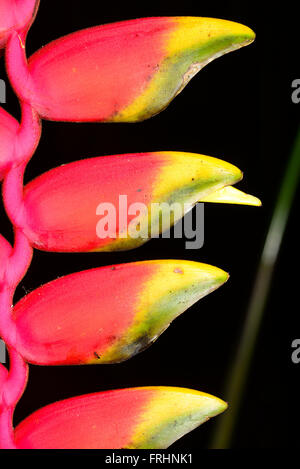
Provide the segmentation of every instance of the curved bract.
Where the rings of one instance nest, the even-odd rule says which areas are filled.
[[[160,232],[178,220],[198,202],[208,195],[212,202],[214,193],[225,186],[233,184],[242,178],[242,173],[237,167],[218,159],[198,154],[175,152],[154,152],[137,154],[117,155],[80,160],[51,170],[38,177],[26,186],[24,198],[25,211],[24,230],[33,246],[41,250],[74,252],[83,251],[108,251],[130,249],[137,247],[147,241],[152,232]],[[167,203],[168,207],[177,204],[177,209],[171,212],[170,221],[167,227],[161,225],[161,215],[158,204]],[[259,204],[258,200],[249,197],[248,204]],[[243,204],[247,196],[243,194]],[[239,203],[237,196],[234,203]]]
[[[209,419],[223,412],[228,407],[225,402],[211,395],[197,391],[183,388],[161,387],[143,387],[109,391],[76,397],[51,404],[35,412],[18,425],[15,431],[15,441],[18,448],[35,449],[142,449],[163,449],[169,447],[173,442]]]
[[[54,41],[44,47],[31,56],[27,65],[19,38],[16,35],[11,44],[8,61],[8,72],[11,64],[20,62],[20,72],[11,76],[12,83],[20,97],[30,102],[44,119],[63,121],[71,121],[132,122],[144,120],[163,110],[199,70],[214,59],[226,53],[246,45],[253,41],[255,36],[251,29],[240,24],[220,19],[189,17],[155,17],[127,21],[99,26],[76,32]]]
[[[33,21],[36,12],[39,4],[39,0],[0,0],[0,48],[4,47],[12,31],[18,32],[24,29],[28,29]]]
[[[171,321],[200,299],[222,285],[228,278],[228,274],[222,270],[212,266],[195,262],[174,260],[158,260],[116,265],[80,272],[57,279],[35,290],[23,298],[14,308],[13,315],[18,332],[16,342],[18,351],[29,362],[46,365],[121,362],[140,352],[148,346],[167,328]]]

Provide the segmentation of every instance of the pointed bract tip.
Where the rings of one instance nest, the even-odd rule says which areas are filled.
[[[153,396],[149,401],[148,407],[142,416],[141,423],[137,425],[135,436],[129,448],[150,449],[162,449],[167,448],[177,440],[211,418],[225,411],[227,407],[227,403],[216,397],[196,390],[183,388],[161,387],[149,388],[150,393],[153,389]]]
[[[201,199],[201,202],[208,202],[227,203],[244,205],[257,206],[263,205],[259,198],[243,192],[235,188],[236,187],[227,186],[223,188],[216,191]]]

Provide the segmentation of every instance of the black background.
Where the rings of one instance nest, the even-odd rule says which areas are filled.
[[[257,38],[254,44],[216,60],[203,69],[165,111],[150,120],[136,124],[79,124],[44,122],[41,142],[26,171],[26,181],[55,166],[86,157],[120,153],[165,150],[191,151],[219,157],[236,165],[244,171],[244,179],[238,187],[261,198],[262,208],[212,204],[205,205],[205,244],[200,250],[185,250],[185,240],[155,239],[134,251],[108,254],[58,254],[35,251],[32,265],[16,293],[16,300],[36,287],[61,275],[97,266],[141,260],[165,258],[191,259],[218,266],[231,273],[230,281],[220,289],[202,300],[176,320],[152,347],[123,364],[97,366],[53,367],[31,366],[28,386],[15,412],[15,424],[42,405],[75,395],[115,388],[151,385],[169,385],[191,387],[223,397],[228,368],[235,355],[260,255],[278,190],[296,132],[300,106],[291,102],[291,82],[300,75],[297,60],[297,24],[294,12],[294,2],[286,2],[277,12],[273,3],[263,11],[262,2],[214,1],[205,2],[185,1],[114,2],[41,0],[40,9],[28,37],[27,50],[28,56],[43,45],[60,36],[92,25],[147,16],[168,16],[185,15],[217,17],[244,23],[256,32]],[[292,269],[297,262],[298,240],[296,228],[299,194],[292,211],[277,265],[253,362],[233,443],[234,448],[280,447],[287,432],[285,418],[290,411],[294,420],[294,398],[288,389],[288,371],[295,376],[300,366],[291,363],[291,341],[299,336],[297,326],[298,304],[296,300],[297,274]],[[208,447],[216,420],[212,420],[174,444],[172,450],[196,449]],[[3,107],[18,118],[19,112],[17,99],[8,85],[7,102]],[[1,205],[0,213],[1,233],[12,241],[11,228]],[[6,79],[2,60],[0,77]],[[287,410],[288,402],[292,404],[291,410]]]

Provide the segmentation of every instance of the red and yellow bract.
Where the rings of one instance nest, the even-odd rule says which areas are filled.
[[[225,410],[228,406],[224,401],[208,394],[183,388],[161,387],[143,387],[109,391],[76,397],[49,405],[35,412],[18,425],[15,431],[15,440],[18,448],[37,449],[113,449],[120,448],[157,449],[166,448],[175,441],[204,422]]]
[[[71,252],[86,251],[107,251],[132,249],[147,241],[147,236],[132,236],[119,225],[120,210],[119,203],[119,195],[127,196],[127,206],[137,203],[143,203],[147,208],[147,213],[139,218],[141,233],[147,233],[148,228],[160,230],[160,212],[151,209],[151,204],[170,203],[178,203],[182,208],[181,215],[174,215],[171,225],[198,202],[209,196],[209,201],[218,200],[219,190],[238,181],[243,177],[241,171],[233,165],[218,159],[202,155],[178,152],[155,152],[137,154],[117,155],[87,159],[67,164],[49,171],[38,177],[25,187],[24,203],[25,207],[24,214],[23,229],[33,246],[42,250]],[[99,237],[96,231],[97,224],[101,218],[97,213],[97,206],[102,203],[110,203],[115,210],[116,228],[112,233],[109,227],[104,237]],[[257,198],[243,194],[238,190],[234,198],[229,199],[229,203],[247,203],[251,205],[260,205]],[[124,211],[121,218],[126,218],[126,227],[139,213],[132,215]]]
[[[111,363],[123,361],[138,353],[148,346],[167,328],[171,321],[197,301],[223,284],[228,278],[228,274],[219,268],[195,262],[176,260],[157,260],[109,266],[80,272],[66,276],[51,282],[35,290],[23,298],[14,308],[13,316],[17,330],[16,346],[19,353],[29,362],[45,365],[60,365],[92,363]]]
[[[241,24],[219,19],[195,17],[153,17],[133,20],[99,26],[82,30],[58,39],[45,46],[30,57],[27,64],[22,39],[15,35],[9,43],[7,58],[8,71],[12,84],[21,99],[29,102],[44,119],[63,121],[135,122],[148,118],[164,109],[199,70],[214,59],[226,53],[244,46],[253,41],[255,36],[251,29]]]

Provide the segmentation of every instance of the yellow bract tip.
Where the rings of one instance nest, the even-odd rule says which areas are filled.
[[[208,420],[224,411],[227,407],[227,403],[216,397],[196,390],[181,388],[160,386],[148,388],[148,390],[152,395],[136,428],[130,447],[145,449],[167,448],[175,441],[187,433]]]
[[[208,202],[227,203],[248,205],[255,206],[262,206],[261,200],[256,197],[245,193],[231,186],[227,186],[216,191],[201,199],[201,202]]]
[[[170,37],[168,48],[169,53],[175,54],[179,52],[184,48],[190,49],[196,46],[201,47],[205,45],[209,46],[213,41],[222,39],[224,41],[231,39],[227,46],[223,50],[221,45],[219,50],[214,52],[218,56],[235,49],[249,44],[254,41],[255,37],[254,31],[248,27],[242,24],[222,19],[202,17],[174,17],[172,21],[179,26]]]

